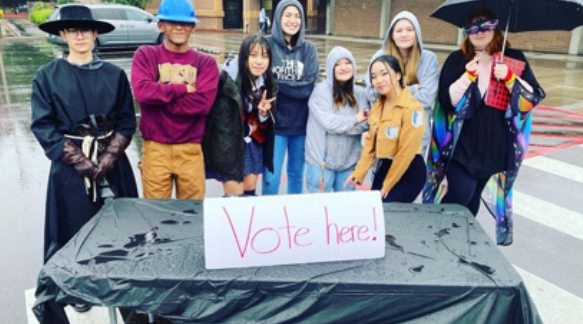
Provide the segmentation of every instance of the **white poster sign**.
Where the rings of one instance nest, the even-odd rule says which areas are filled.
[[[382,258],[385,254],[385,221],[379,191],[356,191],[352,192],[294,195],[230,198],[208,198],[204,200],[204,229],[205,263],[207,269],[239,268],[291,264],[348,260]]]

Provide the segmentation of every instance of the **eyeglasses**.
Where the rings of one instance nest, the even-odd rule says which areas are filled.
[[[93,32],[93,30],[89,29],[68,28],[64,30],[65,34],[69,39],[73,39],[79,36],[85,37],[86,38],[91,36]]]
[[[484,21],[476,22],[468,24],[464,28],[465,33],[469,35],[475,35],[481,32],[483,33],[495,30],[498,24],[498,20],[486,20]]]

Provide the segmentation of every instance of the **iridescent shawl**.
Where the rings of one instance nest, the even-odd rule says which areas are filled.
[[[496,220],[496,239],[498,245],[511,245],[513,238],[512,203],[512,189],[520,167],[528,148],[532,118],[531,110],[546,96],[541,88],[534,88],[534,94],[529,92],[518,80],[513,86],[511,99],[505,115],[506,123],[510,136],[508,163],[507,171],[496,174],[490,179],[488,187],[492,192],[492,205]],[[450,161],[456,146],[464,120],[472,117],[481,99],[477,84],[473,82],[453,111],[446,111],[437,102],[434,111],[434,121],[431,146],[427,161],[428,173],[427,181],[423,190],[423,203],[439,203],[447,191],[447,184],[443,182]]]

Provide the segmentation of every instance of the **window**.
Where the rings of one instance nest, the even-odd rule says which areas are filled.
[[[51,21],[56,20],[60,18],[60,9],[58,8],[54,10],[51,14],[48,19],[48,21]]]
[[[125,10],[126,14],[128,20],[133,21],[145,21],[149,19],[152,20],[152,18],[147,14],[146,13],[135,10]]]
[[[106,8],[93,8],[91,9],[93,17],[93,18],[99,20],[125,20],[124,14],[122,10],[118,9]]]

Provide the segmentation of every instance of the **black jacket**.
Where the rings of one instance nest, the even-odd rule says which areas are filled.
[[[45,236],[45,262],[61,247],[67,243],[79,230],[88,221],[98,212],[104,203],[103,199],[99,199],[95,202],[87,195],[83,177],[75,169],[73,165],[66,164],[61,161],[66,134],[76,135],[75,125],[92,114],[103,114],[113,121],[113,130],[128,138],[132,137],[136,129],[136,120],[128,78],[123,70],[112,64],[104,61],[98,68],[86,69],[75,66],[62,59],[58,59],[40,68],[35,75],[32,86],[31,105],[32,118],[31,129],[47,156],[51,161],[46,203]],[[124,153],[117,160],[113,169],[106,176],[111,188],[118,198],[125,197],[139,197],[133,170],[127,157]],[[81,141],[73,140],[77,146],[82,147]]]
[[[241,80],[239,75],[235,83],[226,71],[222,71],[220,75],[217,97],[207,118],[205,132],[202,145],[205,163],[205,167],[231,180],[243,182],[244,151],[245,153],[244,128],[242,114],[243,100],[241,96]],[[273,173],[274,128],[274,124],[273,121],[265,133],[266,141],[262,144],[264,164]],[[275,82],[271,92],[274,98],[277,94],[277,86]],[[275,116],[275,101],[271,111]]]

